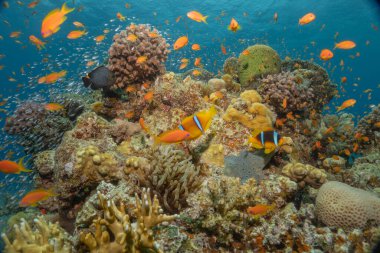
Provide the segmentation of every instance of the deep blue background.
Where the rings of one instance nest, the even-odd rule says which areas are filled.
[[[4,58],[0,59],[0,65],[4,65],[4,69],[0,71],[0,93],[5,98],[9,98],[7,105],[3,106],[11,114],[18,102],[31,98],[47,101],[58,94],[65,92],[85,93],[79,77],[94,67],[86,67],[86,61],[92,59],[102,63],[107,54],[107,50],[111,43],[113,34],[133,22],[138,23],[148,23],[158,28],[171,45],[179,36],[188,35],[190,42],[187,47],[171,53],[167,63],[167,70],[177,71],[182,57],[191,58],[191,64],[196,57],[201,57],[205,68],[216,73],[221,70],[224,60],[230,56],[237,55],[249,45],[257,43],[265,43],[277,50],[282,58],[288,56],[292,58],[313,59],[327,68],[333,81],[338,82],[343,75],[349,79],[343,86],[346,91],[332,101],[331,107],[335,112],[335,107],[348,98],[358,99],[355,107],[344,110],[360,116],[369,111],[370,105],[379,103],[380,89],[379,61],[380,57],[380,32],[376,30],[380,25],[379,8],[375,1],[363,0],[245,0],[191,0],[187,1],[173,0],[162,1],[144,0],[123,1],[113,0],[93,1],[87,0],[68,1],[68,6],[77,8],[68,17],[58,33],[46,39],[46,49],[39,51],[29,41],[28,37],[32,34],[40,38],[41,23],[46,14],[53,9],[61,7],[63,1],[48,1],[42,0],[34,9],[26,8],[31,1],[22,1],[23,5],[8,0],[9,8],[0,8],[0,35],[4,37],[0,42],[0,54],[5,54]],[[328,62],[322,62],[318,57],[322,48],[334,48],[334,43],[343,40],[354,40],[358,46],[352,50],[334,50],[335,57]],[[7,192],[19,190],[14,201],[18,202],[18,194],[23,194],[27,182],[13,183],[9,179],[20,180],[20,176],[10,176],[6,178],[0,175],[1,197]],[[36,79],[53,71],[68,70],[66,78],[52,85],[38,85]],[[85,24],[89,34],[75,41],[65,38],[69,32],[76,29],[71,22],[79,21]],[[4,134],[0,134],[2,141],[1,160],[10,149],[16,152],[15,157],[20,157],[19,149],[12,144],[12,140]],[[208,16],[208,24],[198,23],[187,18],[185,13],[194,9]],[[317,17],[315,21],[305,26],[298,26],[298,19],[308,12],[314,12]],[[235,33],[226,29],[233,16],[243,28]],[[103,34],[103,30],[107,28],[111,30],[102,43],[96,44],[93,37]],[[127,17],[127,21],[122,22],[115,18],[118,11]],[[195,52],[190,49],[193,42],[201,45],[202,50]],[[8,36],[13,31],[22,31],[20,37],[15,39]],[[227,48],[228,54],[223,56],[220,47],[222,43]],[[368,89],[372,89],[372,99],[368,99],[369,93],[363,93]],[[278,12],[278,22],[274,24],[273,15]],[[1,112],[1,128],[6,115]],[[343,59],[345,63],[343,70],[338,63]],[[16,82],[7,81],[9,77],[16,78]],[[177,24],[176,20],[178,16],[183,16]],[[358,51],[361,56],[352,58]],[[125,7],[126,2],[130,4],[131,9]],[[20,72],[21,66],[25,71],[25,75]],[[48,58],[48,62],[43,62],[43,58]],[[339,33],[335,41],[333,36]]]

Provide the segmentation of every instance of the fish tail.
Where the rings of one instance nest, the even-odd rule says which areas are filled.
[[[241,30],[243,28],[239,25],[238,24],[237,30]]]
[[[18,163],[18,164],[20,167],[20,171],[25,172],[33,172],[33,170],[29,170],[25,168],[23,161],[24,161],[25,156],[21,158],[20,159]]]
[[[201,19],[203,23],[204,22],[206,24],[208,24],[206,20],[208,17],[209,16],[205,16]]]
[[[75,8],[71,8],[67,7],[66,2],[62,5],[61,10],[61,12],[65,15],[73,11],[74,9],[75,11]]]

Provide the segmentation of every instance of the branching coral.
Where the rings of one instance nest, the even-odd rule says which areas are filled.
[[[122,201],[118,208],[113,200],[107,201],[102,194],[98,193],[99,202],[104,212],[104,216],[93,220],[93,224],[95,231],[86,233],[82,232],[80,235],[80,241],[88,248],[90,252],[102,253],[115,252],[133,252],[138,253],[147,252],[162,252],[159,245],[154,242],[154,240],[152,228],[161,223],[174,220],[177,216],[168,216],[163,214],[156,195],[152,199],[149,190],[143,189],[141,200],[136,194],[135,198],[136,202],[136,207],[134,211],[137,217],[137,221],[132,223],[128,214],[126,214],[125,206]]]
[[[144,158],[142,157],[132,157],[127,160],[127,165],[130,168],[128,172],[136,175],[141,184],[152,189],[157,195],[166,210],[170,212],[175,212],[182,209],[187,206],[186,200],[188,195],[198,189],[203,180],[202,174],[204,173],[200,166],[197,166],[192,163],[192,157],[188,155],[187,156],[183,150],[178,149],[173,146],[161,146],[148,150]]]
[[[43,217],[39,217],[34,220],[36,228],[32,229],[25,220],[22,220],[20,224],[14,226],[15,234],[15,239],[11,242],[5,233],[1,235],[5,243],[5,247],[4,252],[7,253],[36,253],[40,252],[49,253],[69,253],[73,252],[72,243],[69,239],[68,235],[58,224],[54,224],[46,221]]]
[[[115,82],[112,88],[123,88],[130,84],[137,84],[141,85],[145,82],[153,81],[157,76],[164,73],[165,69],[164,63],[166,60],[169,52],[168,48],[169,46],[164,38],[159,33],[156,29],[153,29],[148,25],[141,24],[139,25],[132,24],[118,34],[113,37],[114,42],[109,49],[109,61],[108,66],[109,70],[113,72],[115,78]]]
[[[275,120],[275,116],[265,105],[261,103],[261,98],[259,94],[254,90],[247,90],[241,93],[239,98],[232,100],[223,117],[224,120],[229,122],[233,121],[237,121],[247,127],[251,129],[262,129],[272,127]]]
[[[282,172],[285,175],[298,183],[300,187],[305,187],[305,185],[309,185],[315,188],[319,188],[322,184],[326,182],[326,180],[327,176],[324,170],[316,168],[310,165],[306,164],[307,165],[300,163],[290,163],[283,167]]]

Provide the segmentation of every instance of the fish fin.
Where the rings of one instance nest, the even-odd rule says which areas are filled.
[[[26,169],[23,163],[25,156],[21,158],[20,159],[18,163],[18,164],[20,167],[20,171],[25,172],[33,172],[33,170],[30,170]],[[21,172],[17,173],[17,174],[21,174],[19,173]]]
[[[75,11],[75,8],[71,8],[67,7],[66,2],[62,5],[61,10],[61,12],[65,15],[73,11],[74,9]]]
[[[239,24],[237,30],[241,30],[242,29],[240,25]]]
[[[203,23],[208,24],[206,20],[208,17],[209,16],[205,16],[202,18],[202,22],[205,22]]]
[[[57,27],[53,30],[50,32],[54,33],[58,32],[60,29],[59,25],[58,27]]]
[[[252,146],[253,147],[256,149],[262,149],[263,147],[263,145],[254,137],[249,137],[248,141]]]
[[[273,152],[276,148],[275,144],[273,143],[266,143],[264,152],[265,154],[269,154]]]

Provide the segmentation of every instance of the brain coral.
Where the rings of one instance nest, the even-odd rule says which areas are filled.
[[[322,185],[318,193],[316,200],[316,213],[319,219],[328,226],[341,227],[345,229],[364,228],[368,222],[372,221],[380,225],[380,199],[368,192],[357,188],[355,188],[343,183],[335,181],[331,181]]]
[[[260,77],[263,75],[279,73],[281,70],[281,60],[277,52],[270,47],[265,45],[255,45],[247,48],[245,51],[250,53],[240,55],[238,61],[239,61],[238,70],[238,74],[240,82],[242,86],[248,86],[254,82],[256,78]]]
[[[148,25],[141,24],[139,25],[132,24],[118,34],[113,37],[114,42],[109,49],[109,60],[108,67],[113,73],[116,81],[112,87],[114,89],[126,87],[129,84],[142,84],[145,82],[154,80],[156,76],[164,73],[165,69],[164,62],[166,61],[168,53],[171,52],[168,49],[169,45],[156,29],[153,29]]]

